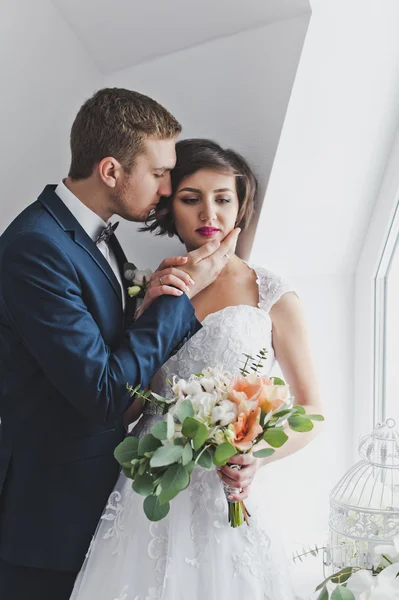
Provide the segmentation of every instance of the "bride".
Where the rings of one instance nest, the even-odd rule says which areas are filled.
[[[314,435],[314,431],[304,434],[289,432],[290,440],[270,458],[258,459],[249,454],[233,456],[229,461],[240,465],[239,471],[228,465],[217,471],[194,470],[189,487],[172,500],[169,515],[159,522],[148,522],[142,507],[143,498],[132,490],[131,481],[121,474],[105,508],[84,564],[75,584],[72,600],[293,600],[286,563],[278,542],[258,520],[267,510],[267,489],[257,489],[251,485],[259,468],[296,451],[308,443]],[[254,355],[263,347],[268,351],[264,374],[269,374],[276,358],[297,402],[313,413],[320,411],[320,403],[300,303],[294,291],[283,279],[264,268],[250,265],[234,254],[214,283],[193,298],[196,315],[203,326],[160,370],[151,383],[151,389],[161,395],[170,395],[169,381],[175,376],[186,378],[208,366],[220,364],[228,371],[237,371],[242,364],[243,353]],[[176,147],[177,163],[171,175],[173,195],[161,200],[147,229],[160,234],[177,235],[190,252],[214,239],[221,240],[236,226],[244,228],[252,217],[256,180],[246,161],[239,155],[208,140],[193,139],[179,142]],[[228,524],[226,499],[222,481],[237,490],[230,498],[235,501],[245,500],[251,516],[249,524],[234,529]],[[131,434],[140,437],[150,432],[153,425],[162,418],[153,407],[146,407]],[[156,288],[165,282],[154,276],[142,306],[142,311]],[[136,402],[125,417],[131,422],[137,421],[143,408]]]

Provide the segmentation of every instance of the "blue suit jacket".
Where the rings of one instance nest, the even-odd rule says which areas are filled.
[[[134,302],[126,295],[127,309],[122,313],[121,288],[107,261],[54,191],[56,186],[47,186],[38,199],[18,216],[0,238],[0,415],[1,419],[0,458],[0,556],[12,564],[59,570],[79,570],[99,518],[118,475],[118,467],[112,452],[125,435],[121,416],[131,403],[126,384],[146,386],[163,363],[200,328],[192,306],[185,293],[180,297],[162,296],[137,321],[133,322]],[[111,240],[121,268],[126,259],[114,235]]]

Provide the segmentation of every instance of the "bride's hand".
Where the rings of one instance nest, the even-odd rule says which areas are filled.
[[[123,416],[123,423],[126,429],[132,423],[136,421],[141,415],[143,411],[143,405],[140,399],[136,399],[124,413]]]
[[[194,282],[189,274],[177,268],[187,263],[189,257],[174,257],[167,258],[160,264],[158,268],[151,277],[149,285],[146,294],[138,312],[137,317],[141,315],[156,298],[162,295],[169,295],[180,296],[183,292],[188,293]]]
[[[219,477],[229,486],[233,488],[240,488],[242,492],[235,494],[231,494],[229,498],[233,501],[243,501],[248,497],[250,485],[251,485],[258,470],[262,463],[260,459],[256,458],[250,453],[248,454],[238,454],[230,458],[228,464],[218,470]],[[240,465],[240,469],[234,469],[229,466],[233,464]]]

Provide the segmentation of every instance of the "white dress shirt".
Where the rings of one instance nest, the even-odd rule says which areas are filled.
[[[91,239],[95,242],[98,236],[107,225],[100,216],[95,213],[82,202],[80,201],[78,197],[69,190],[62,181],[58,185],[55,191]],[[122,308],[125,309],[125,300],[123,284],[116,257],[111,247],[103,241],[96,245],[111,267],[121,287],[122,297]]]

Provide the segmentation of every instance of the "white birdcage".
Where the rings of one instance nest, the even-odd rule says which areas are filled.
[[[399,532],[399,435],[395,429],[395,420],[389,419],[384,423],[378,424],[372,433],[362,438],[359,445],[359,453],[362,458],[356,465],[352,467],[333,489],[330,495],[329,541],[326,549],[324,563],[330,573],[334,573],[345,567],[354,566],[368,569],[372,569],[373,549],[376,545],[389,543]]]

